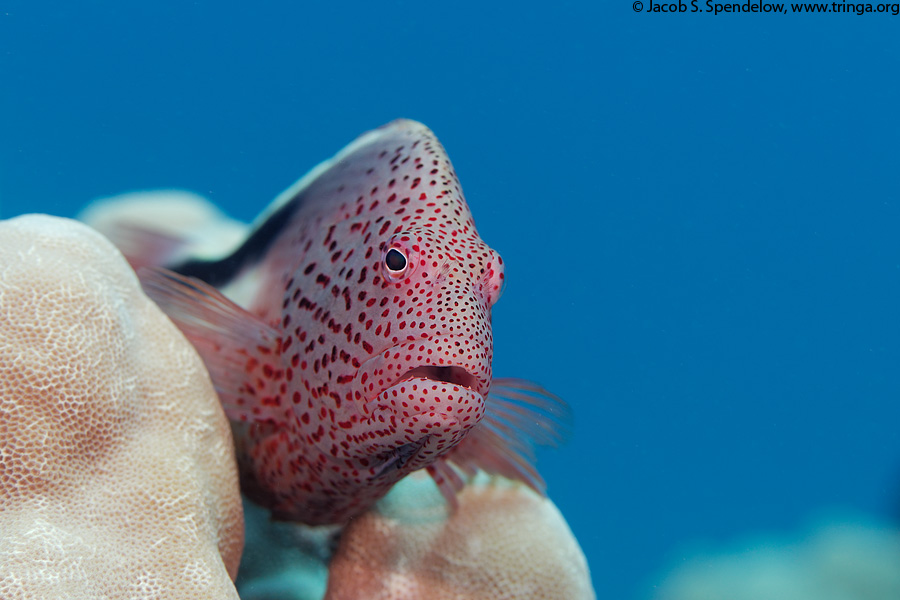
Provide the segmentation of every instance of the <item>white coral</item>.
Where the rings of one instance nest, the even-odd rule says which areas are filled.
[[[117,250],[100,235],[75,221],[42,216],[23,216],[0,224],[0,457],[0,598],[238,598],[230,579],[236,574],[243,542],[242,517],[229,429],[200,359],[179,332],[142,293],[135,276]]]

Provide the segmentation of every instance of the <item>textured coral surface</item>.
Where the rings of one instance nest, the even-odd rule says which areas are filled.
[[[569,528],[553,503],[523,485],[496,477],[480,476],[460,493],[458,510],[449,515],[446,505],[432,482],[420,474],[413,474],[404,480],[373,510],[352,522],[346,529],[330,566],[327,600],[589,600],[594,598],[585,558]]]
[[[238,598],[232,583],[243,546],[242,516],[229,429],[200,359],[178,331],[142,293],[135,276],[116,249],[100,235],[77,222],[42,216],[25,216],[0,223],[0,486],[0,598]]]

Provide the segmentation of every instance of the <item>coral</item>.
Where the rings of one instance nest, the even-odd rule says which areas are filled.
[[[116,249],[99,234],[76,222],[44,216],[23,216],[0,224],[0,453],[0,598],[238,598],[233,584],[243,544],[243,521],[229,428],[200,359],[179,332],[142,293],[135,276]]]
[[[227,216],[205,198],[183,190],[159,190],[135,192],[94,200],[76,216],[109,239],[127,257],[138,257],[148,264],[161,264],[176,260],[181,256],[201,257],[220,256],[228,253],[245,239],[248,226]]]
[[[540,496],[522,484],[481,474],[460,493],[458,510],[451,514],[433,482],[418,472],[404,479],[375,508],[347,526],[331,563],[326,600],[520,600],[585,600],[594,598],[585,558],[562,516],[549,499]]]
[[[804,539],[792,541],[760,537],[739,542],[732,552],[697,553],[686,561],[678,559],[679,566],[666,576],[653,596],[655,600],[859,600],[895,600],[900,597],[900,532],[881,525],[872,525],[862,519],[832,519],[820,526]]]

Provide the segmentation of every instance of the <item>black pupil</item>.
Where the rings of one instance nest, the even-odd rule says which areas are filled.
[[[406,268],[407,262],[406,257],[398,250],[392,248],[387,253],[385,259],[385,264],[390,271],[401,271]]]

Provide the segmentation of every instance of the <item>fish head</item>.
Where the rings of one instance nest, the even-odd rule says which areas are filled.
[[[290,367],[297,421],[309,441],[332,461],[336,475],[362,482],[377,480],[392,483],[410,471],[423,467],[453,448],[484,416],[484,402],[491,386],[493,344],[490,310],[503,290],[504,268],[501,256],[480,238],[447,154],[429,129],[413,121],[398,121],[368,134],[344,150],[303,191],[311,205],[324,207],[304,224],[303,233],[288,250],[302,256],[283,289],[283,354]]]
[[[491,307],[499,297],[504,281],[503,263],[499,254],[484,243],[473,229],[463,235],[427,227],[413,227],[390,236],[381,246],[382,287],[374,296],[377,300],[376,320],[383,324],[381,333],[375,324],[361,336],[371,344],[374,351],[362,364],[354,384],[354,396],[370,426],[385,435],[360,449],[369,454],[383,453],[390,458],[392,448],[421,447],[410,468],[418,468],[455,446],[484,415],[484,398],[489,393],[492,376],[493,337],[491,327]],[[384,422],[392,424],[391,431],[383,431]]]

